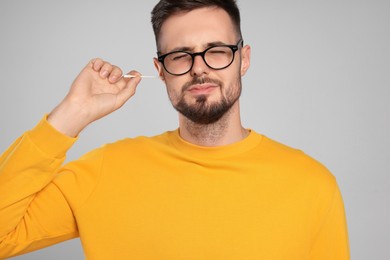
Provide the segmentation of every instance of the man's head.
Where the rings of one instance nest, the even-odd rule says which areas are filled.
[[[161,0],[152,11],[152,23],[155,34],[159,58],[154,60],[155,64],[160,76],[166,83],[169,97],[174,107],[185,117],[198,124],[208,124],[216,122],[235,105],[239,106],[237,101],[241,92],[241,78],[249,67],[250,46],[243,47],[240,26],[240,13],[234,0]]]

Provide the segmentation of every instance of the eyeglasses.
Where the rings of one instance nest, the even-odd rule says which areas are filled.
[[[225,45],[213,46],[208,48],[202,52],[192,53],[184,51],[175,51],[158,56],[158,61],[162,63],[165,70],[170,74],[178,76],[183,75],[187,73],[192,69],[194,62],[195,56],[201,56],[206,65],[212,69],[217,70],[221,70],[226,68],[232,64],[234,60],[235,53],[239,48],[240,45],[243,45],[243,41],[242,39],[238,41],[237,45]]]

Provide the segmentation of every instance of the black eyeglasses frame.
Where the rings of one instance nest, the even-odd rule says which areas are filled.
[[[176,76],[180,76],[185,74],[189,72],[193,68],[194,62],[196,56],[201,56],[205,64],[210,68],[214,70],[220,70],[224,69],[228,67],[233,63],[235,54],[238,49],[239,49],[240,45],[243,47],[243,39],[240,39],[237,43],[236,45],[221,45],[211,46],[204,50],[205,51],[193,53],[185,51],[175,51],[171,52],[161,55],[158,55],[161,53],[157,52],[158,58],[157,56],[158,61],[162,64],[165,70],[166,71],[170,74]],[[210,49],[214,48],[217,47],[228,47],[232,50],[232,54],[233,53],[231,62],[227,65],[223,67],[219,68],[214,68],[209,65],[205,59],[205,53]],[[169,55],[174,53],[185,53],[191,56],[192,59],[192,63],[190,67],[186,72],[178,74],[173,73],[169,72],[165,66],[164,59]]]

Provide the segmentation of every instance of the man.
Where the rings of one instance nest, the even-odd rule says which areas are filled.
[[[160,77],[166,85],[169,98],[179,114],[179,129],[153,137],[142,137],[125,139],[92,151],[78,160],[61,167],[66,152],[76,140],[78,135],[87,125],[119,108],[132,96],[141,80],[140,73],[135,71],[129,72],[130,77],[123,77],[121,69],[99,58],[90,61],[74,81],[68,94],[62,102],[33,129],[21,136],[2,156],[0,162],[0,189],[2,194],[0,204],[0,257],[7,257],[28,252],[75,237],[80,236],[87,259],[349,259],[348,238],[342,199],[334,177],[322,165],[301,152],[273,141],[241,125],[239,103],[241,80],[250,66],[250,46],[244,45],[240,29],[239,11],[234,1],[211,0],[185,1],[161,0],[152,11],[152,21],[157,43],[158,56],[154,62]]]

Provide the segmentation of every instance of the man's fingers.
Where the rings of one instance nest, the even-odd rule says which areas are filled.
[[[108,79],[111,84],[115,83],[120,79],[122,75],[122,71],[119,67],[115,66],[113,66],[113,68],[110,74]]]
[[[141,80],[141,78],[139,77],[133,77],[135,78],[130,78],[128,79],[125,87],[119,91],[117,95],[118,107],[120,107],[130,98],[134,95],[137,87]],[[132,75],[141,75],[140,73],[133,71],[128,74]]]
[[[132,75],[136,77],[128,78],[123,78],[122,76],[123,72],[120,68],[109,63],[99,58],[96,58],[91,61],[92,69],[97,72],[102,79],[107,79],[110,84],[115,84],[118,88],[119,92],[116,93],[117,98],[116,105],[115,104],[117,110],[120,107],[130,98],[135,94],[136,88],[141,80],[141,74],[137,71],[130,71],[127,75]]]
[[[91,61],[93,70],[98,72],[104,64],[104,61],[103,60],[99,58],[96,58]]]
[[[100,70],[99,74],[102,79],[103,77],[103,79],[108,77],[112,71],[113,70],[113,66],[110,63],[106,62],[105,62]]]
[[[121,78],[122,74],[122,70],[118,67],[111,64],[110,63],[99,58],[96,58],[91,61],[92,67],[93,70],[99,73],[99,76],[104,79],[107,78],[111,84],[117,82],[117,80]]]

